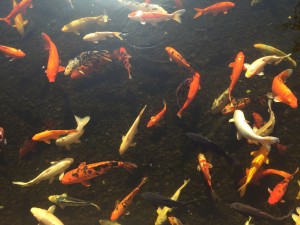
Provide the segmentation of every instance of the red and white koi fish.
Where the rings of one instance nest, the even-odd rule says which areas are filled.
[[[14,61],[12,60],[23,58],[25,55],[25,53],[19,49],[15,49],[15,48],[2,45],[0,45],[0,52],[2,52],[6,57],[10,57],[11,59],[8,61]]]
[[[2,20],[6,22],[6,23],[10,25],[11,24],[11,20],[15,18],[19,13],[26,14],[27,7],[32,8],[32,0],[22,0],[20,3],[15,6],[9,14],[9,15],[4,18],[0,18],[0,20]]]
[[[153,126],[158,124],[158,122],[162,119],[166,112],[167,106],[166,107],[166,102],[167,101],[163,100],[164,108],[157,114],[156,115],[151,117],[147,125],[147,128],[149,128]]]
[[[204,14],[212,13],[214,17],[215,16],[219,13],[222,12],[225,14],[227,14],[227,11],[236,5],[232,2],[219,2],[204,9],[196,8],[194,8],[197,12],[195,16],[194,15],[194,19],[203,15]]]
[[[214,192],[213,188],[212,187],[211,178],[210,174],[209,169],[213,167],[210,163],[208,163],[204,155],[200,153],[198,156],[199,165],[197,166],[197,170],[202,172],[206,180],[211,191]]]

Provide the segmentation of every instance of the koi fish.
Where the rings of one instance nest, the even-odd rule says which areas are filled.
[[[4,131],[4,130],[1,126],[0,129],[0,144],[2,145],[6,145],[7,143],[7,141],[4,134],[5,134]]]
[[[75,20],[67,24],[62,27],[62,32],[72,32],[78,35],[80,35],[79,29],[80,30],[81,30],[92,24],[105,25],[108,21],[109,19],[107,15],[105,14],[106,15],[102,15],[95,17],[86,17]]]
[[[47,75],[49,82],[55,82],[56,78],[58,72],[60,72],[64,71],[65,67],[59,66],[60,62],[60,61],[57,49],[55,45],[50,38],[46,33],[42,33],[42,36],[45,41],[45,47],[44,47],[46,51],[49,51],[49,56],[48,60],[47,69],[45,72]]]
[[[260,50],[265,54],[281,56],[287,56],[287,54],[278,49],[271,46],[259,43],[258,44],[254,44],[254,47]],[[289,56],[290,57],[285,57],[284,60],[287,60],[290,64],[292,67],[296,67],[297,66],[297,62],[294,60]]]
[[[15,18],[19,13],[26,14],[27,7],[32,8],[32,0],[23,0],[15,6],[9,14],[10,15],[8,15],[4,18],[0,18],[0,20],[2,20],[6,22],[6,23],[10,25],[11,24],[11,20]]]
[[[168,219],[171,225],[183,225],[183,223],[177,218],[173,216],[170,216],[169,214]]]
[[[25,156],[30,152],[34,151],[36,147],[37,141],[35,141],[31,139],[27,140],[26,139],[19,151],[19,156],[20,158]]]
[[[250,98],[241,98],[239,99],[234,99],[227,105],[223,108],[222,113],[224,115],[231,113],[233,113],[235,110],[244,108],[245,107],[250,104]]]
[[[90,118],[91,117],[87,116],[83,118],[77,117],[79,116],[74,115],[75,119],[77,123],[77,127],[76,130],[77,132],[70,133],[67,135],[56,140],[56,145],[59,146],[65,147],[68,151],[69,150],[71,149],[71,145],[75,143],[81,143],[80,138],[83,135],[84,131],[84,126],[89,122]]]
[[[167,14],[167,11],[160,6],[156,4],[150,4],[150,0],[149,2],[142,3],[131,1],[118,0],[119,3],[123,5],[123,6],[128,8],[129,10],[134,11],[138,11],[140,10],[144,12],[156,12],[160,13]]]
[[[155,26],[160,22],[170,20],[174,20],[179,23],[181,23],[181,16],[185,11],[185,9],[182,9],[175,12],[171,14],[166,13],[152,12],[135,11],[129,14],[128,17],[130,19],[135,21],[139,21],[140,23],[144,25],[147,23],[149,23]]]
[[[229,88],[227,88],[219,97],[215,99],[211,108],[211,112],[214,114],[215,114],[222,111],[223,108],[228,104],[229,100]]]
[[[294,225],[300,225],[300,215],[299,217],[300,213],[300,207],[297,207],[296,210],[297,214],[292,214],[292,218],[294,221],[295,222],[297,223]]]
[[[28,20],[25,20],[25,22],[21,13],[19,13],[19,15],[18,13],[14,19],[14,23],[16,23],[12,26],[17,29],[17,30],[21,36],[24,36],[24,27],[28,22]],[[13,7],[16,7],[17,4],[15,0],[12,0],[13,4]]]
[[[59,219],[55,216],[53,214],[56,208],[55,205],[53,205],[47,210],[40,208],[34,207],[30,210],[34,217],[38,220],[39,224],[48,225],[64,225],[60,219]]]
[[[162,225],[167,219],[167,214],[171,212],[172,210],[173,209],[166,206],[162,208],[160,207],[158,207],[157,212],[158,216],[155,222],[155,225]],[[173,195],[171,198],[171,200],[177,201],[181,192],[182,189],[189,183],[190,179],[186,180],[185,179],[183,185],[181,185]]]
[[[105,31],[107,32],[98,32],[90,33],[84,36],[83,39],[85,41],[89,41],[95,43],[99,43],[97,42],[107,40],[108,37],[115,37],[121,40],[123,40],[124,39],[120,36],[121,34],[121,32],[111,32]]]
[[[166,47],[165,49],[167,52],[169,56],[170,61],[174,60],[179,66],[183,66],[185,67],[189,70],[191,69],[190,65],[188,63],[179,52],[177,52],[174,48],[170,47]]]
[[[74,161],[74,159],[72,158],[66,158],[64,159],[59,161],[51,162],[52,166],[45,170],[41,173],[35,178],[28,182],[11,182],[14,184],[22,186],[31,186],[39,183],[44,180],[49,180],[50,185],[53,181],[55,176],[59,174],[59,179],[60,179],[64,176],[64,172]]]
[[[242,198],[245,194],[247,186],[251,181],[256,172],[260,169],[263,164],[264,163],[268,164],[269,163],[268,154],[271,151],[263,146],[261,146],[259,150],[251,152],[251,155],[254,156],[254,159],[252,160],[249,172],[247,173],[247,177],[245,183],[237,190],[240,191],[240,195]]]
[[[279,138],[270,136],[260,137],[262,136],[257,135],[249,125],[246,120],[244,116],[244,113],[240,110],[235,110],[234,113],[233,118],[228,121],[230,122],[234,122],[235,125],[238,131],[237,134],[237,139],[240,140],[244,137],[245,138],[250,140],[255,143],[259,142],[260,143],[268,149],[270,149],[270,145],[279,142]]]
[[[253,128],[259,129],[260,128],[266,123],[263,119],[261,115],[255,112],[253,112],[252,117],[253,115],[254,123]]]
[[[60,136],[68,134],[77,132],[76,128],[71,130],[47,130],[40,133],[36,134],[32,137],[32,140],[37,141],[42,141],[48,144],[50,144],[50,139],[58,139]]]
[[[250,222],[252,218],[250,215],[248,219],[245,223],[245,225],[255,225],[251,223]]]
[[[272,90],[275,102],[281,102],[288,105],[293,108],[297,108],[298,106],[296,97],[288,87],[284,84],[287,78],[292,75],[293,70],[291,69],[287,69],[275,77],[274,78],[272,84]]]
[[[122,48],[113,51],[112,56],[112,57],[116,57],[120,62],[121,60],[123,64],[128,73],[129,79],[132,79],[131,72],[131,68],[130,70],[131,66],[129,60],[132,56],[128,54],[125,48],[124,47],[120,47]]]
[[[260,218],[273,221],[282,221],[286,219],[291,216],[291,215],[293,211],[292,209],[288,214],[288,215],[280,217],[274,217],[271,215],[265,212],[260,211],[260,210],[250,206],[250,205],[243,204],[241,203],[235,202],[230,205],[231,209],[232,208],[243,214],[247,214],[246,215]]]
[[[137,132],[138,125],[140,121],[141,117],[144,112],[145,109],[147,105],[145,105],[143,109],[142,109],[132,125],[124,137],[124,134],[122,137],[122,142],[120,146],[119,151],[120,155],[122,155],[126,152],[129,147],[137,145],[136,144],[136,142],[133,142],[134,137]]]
[[[6,57],[10,57],[11,59],[8,61],[14,61],[12,60],[23,58],[26,54],[22,51],[19,49],[15,49],[15,48],[2,45],[0,45],[0,52],[2,52]]]
[[[94,70],[94,68],[82,65],[77,68],[79,69],[74,70],[71,74],[71,79],[77,79],[85,77],[88,77]]]
[[[227,14],[227,11],[236,5],[232,2],[219,2],[204,9],[196,8],[194,8],[195,12],[196,10],[197,12],[194,17],[194,19],[203,15],[204,14],[212,13],[214,17],[215,16],[219,13],[222,12],[225,14]]]
[[[122,225],[120,223],[113,221],[105,219],[104,220],[100,219],[99,222],[100,225]]]
[[[299,200],[300,198],[300,191],[299,190],[297,197],[295,198]],[[298,184],[300,188],[300,180],[298,180]]]
[[[154,116],[152,116],[147,124],[147,128],[149,128],[155,125],[158,125],[159,121],[163,118],[166,112],[166,108],[167,109],[165,98],[163,101],[164,108],[163,106],[163,108],[159,113]]]
[[[282,199],[287,189],[289,183],[293,178],[293,177],[299,170],[299,168],[297,168],[295,172],[288,177],[284,178],[284,180],[280,182],[280,183],[276,185],[274,189],[272,191],[269,187],[268,189],[268,193],[269,191],[270,195],[268,199],[268,203],[271,205],[275,204],[279,202],[283,203],[286,201],[282,200]]]
[[[62,208],[64,209],[67,206],[93,206],[98,210],[100,210],[100,208],[97,204],[83,200],[75,198],[70,197],[65,193],[61,195],[52,195],[48,197],[48,200],[58,205]]]
[[[236,57],[234,62],[230,63],[229,66],[230,67],[232,68],[232,73],[230,77],[231,81],[229,88],[229,98],[230,102],[232,102],[231,95],[231,93],[242,72],[244,68],[244,56],[243,52],[239,52]]]
[[[109,170],[113,168],[117,168],[122,167],[128,171],[131,172],[131,170],[137,168],[137,165],[133,163],[129,162],[107,161],[103,161],[105,162],[101,162],[90,164],[86,164],[86,162],[82,162],[77,168],[67,172],[59,181],[63,184],[69,184],[80,183],[85,186],[88,187],[92,184],[88,181],[89,180],[105,173]]]
[[[122,215],[123,215],[128,208],[131,204],[135,195],[139,192],[142,185],[146,182],[148,178],[146,177],[144,177],[139,185],[123,199],[121,202],[117,203],[115,208],[111,215],[111,218],[109,218],[113,221],[115,221]]]
[[[213,192],[214,192],[213,188],[212,187],[211,178],[210,174],[209,169],[213,167],[210,163],[207,162],[205,157],[204,154],[199,153],[198,155],[198,159],[199,165],[198,164],[197,169],[200,173],[201,170],[203,174],[212,193]]]
[[[263,73],[264,68],[267,64],[271,64],[273,63],[276,65],[280,63],[283,59],[288,57],[292,54],[287,54],[289,55],[283,56],[272,55],[268,56],[262,57],[256,60],[251,64],[249,64],[245,63],[244,65],[247,69],[245,75],[245,77],[250,78],[254,76],[254,75],[258,75],[260,76],[264,75],[264,71]]]
[[[189,82],[189,89],[187,99],[186,101],[177,114],[177,115],[180,119],[182,116],[182,112],[189,106],[196,96],[197,92],[201,89],[200,82],[200,73],[196,72],[195,72],[192,78],[187,79],[186,81]],[[178,89],[180,89],[180,85]]]

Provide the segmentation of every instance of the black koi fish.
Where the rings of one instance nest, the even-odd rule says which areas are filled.
[[[288,214],[288,215],[276,218],[271,215],[261,211],[260,210],[255,208],[248,205],[243,204],[241,203],[235,202],[230,205],[231,209],[232,208],[243,214],[245,214],[249,216],[252,216],[268,220],[277,221],[281,221],[286,219],[290,217],[293,211],[292,209]]]

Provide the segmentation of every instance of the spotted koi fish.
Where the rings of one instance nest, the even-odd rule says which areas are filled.
[[[79,167],[70,171],[69,171],[61,178],[60,182],[63,184],[69,184],[80,183],[88,188],[91,184],[88,180],[105,173],[109,170],[113,168],[117,168],[122,167],[128,171],[131,172],[131,170],[136,169],[137,165],[133,163],[129,162],[109,161],[104,161],[102,162],[94,163],[90,164],[86,164],[86,162],[82,162],[79,166]]]
[[[232,113],[237,109],[241,109],[247,106],[250,102],[250,98],[241,98],[239,99],[234,99],[227,105],[223,108],[222,113],[224,115],[231,113]]]

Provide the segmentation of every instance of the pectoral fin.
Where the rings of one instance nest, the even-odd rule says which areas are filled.
[[[53,177],[49,179],[49,184],[53,184],[52,183],[54,179],[54,177]]]
[[[242,135],[238,130],[237,135],[237,140],[240,140],[244,137]]]
[[[61,180],[63,178],[64,174],[64,172],[63,172],[59,174],[59,180]]]
[[[49,207],[47,211],[52,214],[55,212],[56,207],[57,206],[53,205]]]
[[[89,181],[88,181],[82,181],[81,184],[86,187],[92,186],[91,185]]]

